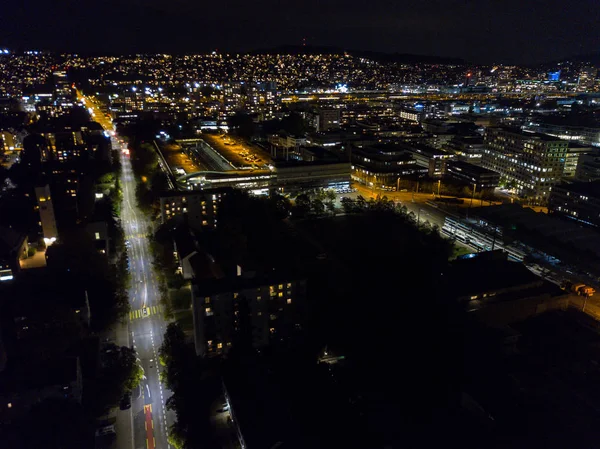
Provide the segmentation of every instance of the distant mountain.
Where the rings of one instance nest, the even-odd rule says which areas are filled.
[[[440,57],[436,56],[395,53],[388,53],[371,51],[351,50],[345,50],[340,48],[324,46],[285,45],[269,49],[262,49],[250,52],[252,54],[282,54],[297,55],[306,54],[310,55],[323,54],[342,54],[347,53],[356,57],[361,57],[380,62],[393,62],[411,64],[421,63],[432,64],[441,64],[464,65],[468,63],[465,60],[460,58]]]

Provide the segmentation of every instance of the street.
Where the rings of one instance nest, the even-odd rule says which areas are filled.
[[[166,401],[170,394],[161,384],[159,374],[161,368],[158,358],[158,351],[163,339],[167,324],[162,315],[160,306],[158,286],[153,275],[152,259],[150,254],[147,234],[149,225],[137,207],[135,195],[136,184],[129,157],[125,152],[121,152],[122,173],[121,182],[123,193],[122,221],[128,253],[131,284],[129,294],[131,310],[129,317],[129,333],[133,347],[137,352],[145,377],[141,386],[141,394],[139,398],[133,398],[132,407],[129,411],[133,416],[133,441],[132,448],[168,448],[167,437],[168,426],[172,421],[165,410]],[[119,145],[117,140],[113,138],[113,145]]]
[[[121,218],[127,249],[131,279],[129,293],[131,312],[117,328],[117,344],[133,347],[137,352],[138,361],[144,372],[139,395],[133,395],[130,410],[118,410],[115,424],[117,436],[116,445],[118,449],[170,449],[167,439],[168,426],[174,421],[173,413],[166,410],[166,401],[171,394],[161,383],[159,375],[161,368],[157,354],[162,343],[167,324],[163,317],[158,287],[153,272],[152,259],[148,241],[149,223],[138,208],[135,195],[136,184],[126,146],[115,137],[113,123],[100,110],[96,101],[86,98],[84,103],[94,112],[93,117],[110,134],[112,150],[117,150],[121,159],[122,169],[120,179],[123,195]],[[78,91],[79,100],[84,99]]]

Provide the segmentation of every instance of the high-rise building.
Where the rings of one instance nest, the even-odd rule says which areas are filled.
[[[538,204],[546,203],[553,185],[560,181],[563,175],[569,142],[558,138],[542,134],[526,132],[513,128],[497,127],[499,128],[487,128],[484,137],[485,147],[482,159],[482,167],[498,172],[504,180],[514,185],[519,194]]]
[[[52,243],[57,239],[58,235],[56,222],[53,205],[50,193],[50,189],[48,185],[44,185],[35,189],[40,217],[40,224],[42,228],[43,236],[44,240],[47,245]]]

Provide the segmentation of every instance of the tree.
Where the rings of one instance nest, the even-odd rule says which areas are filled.
[[[25,415],[10,426],[2,436],[2,446],[8,449],[32,448],[63,449],[94,449],[93,422],[79,403],[65,399],[47,399],[36,405]]]
[[[311,205],[311,209],[312,213],[318,216],[324,215],[325,211],[325,206],[322,200],[317,198],[317,199],[312,200]]]
[[[301,194],[296,197],[293,212],[294,215],[300,217],[305,217],[310,212],[311,208],[311,200],[308,194]]]
[[[297,113],[293,112],[281,120],[281,128],[288,133],[294,136],[303,136],[306,132],[307,127],[305,122],[301,115]]]
[[[256,126],[251,116],[243,112],[236,112],[234,115],[228,118],[228,124],[235,134],[241,137],[245,138],[249,138],[254,135]]]
[[[277,218],[282,219],[286,218],[290,215],[291,209],[291,204],[289,200],[285,197],[277,193],[272,193],[269,198],[269,202],[272,208],[274,214]]]

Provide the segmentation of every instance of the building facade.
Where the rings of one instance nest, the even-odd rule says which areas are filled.
[[[273,279],[241,275],[233,279],[229,278],[198,282],[192,284],[192,303],[194,327],[194,341],[197,355],[205,357],[219,356],[227,353],[235,343],[246,344],[258,349],[267,346],[274,341],[284,341],[302,328],[302,307],[306,293],[306,281],[292,277]]]
[[[448,160],[446,164],[444,172],[445,176],[452,178],[462,183],[476,185],[478,191],[483,190],[493,190],[499,185],[500,179],[500,175],[496,172],[484,168],[476,165],[461,161],[456,161]]]
[[[582,223],[598,227],[600,224],[600,182],[585,183],[577,182],[570,184],[563,184],[554,186],[548,205],[549,213],[562,215]]]
[[[231,191],[231,188],[219,188],[215,189],[171,192],[160,197],[160,203],[161,223],[165,223],[170,219],[177,217],[185,217],[190,228],[197,230],[207,227],[212,228],[216,226],[218,206],[224,196]]]
[[[486,146],[482,159],[482,167],[499,173],[502,178],[509,183],[513,184],[520,195],[537,204],[546,204],[553,185],[559,182],[563,175],[569,142],[553,137],[541,134],[525,132],[518,129],[500,127],[486,129],[484,140]]]

